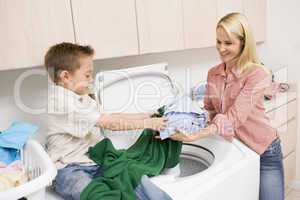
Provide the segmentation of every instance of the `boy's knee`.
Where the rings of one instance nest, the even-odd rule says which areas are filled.
[[[70,199],[79,200],[80,198],[80,194],[84,189],[91,181],[92,180],[88,174],[82,171],[75,171],[77,172],[68,173],[70,174],[59,173],[55,179],[54,188],[54,190],[64,197],[64,199]]]

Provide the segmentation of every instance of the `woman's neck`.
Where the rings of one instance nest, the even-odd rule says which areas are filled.
[[[237,65],[237,61],[236,60],[232,60],[228,62],[225,62],[226,69],[231,69],[236,67]]]
[[[239,69],[237,67],[237,61],[235,60],[228,62],[225,63],[225,70],[226,72],[231,71],[238,75],[239,73]]]

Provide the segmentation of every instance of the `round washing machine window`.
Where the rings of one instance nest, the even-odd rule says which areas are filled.
[[[180,156],[180,177],[184,177],[193,175],[203,171],[210,167],[214,161],[215,157],[213,153],[209,150],[208,149],[198,145],[192,144],[184,143],[182,148],[182,152]]]

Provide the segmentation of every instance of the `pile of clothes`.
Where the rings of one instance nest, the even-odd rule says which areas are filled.
[[[26,182],[27,180],[23,164],[22,165],[21,157],[20,153],[28,139],[31,136],[37,131],[38,127],[27,123],[21,122],[13,122],[7,130],[0,132],[0,192],[8,189],[22,184]]]
[[[180,130],[185,134],[191,134],[196,132],[200,130],[206,126],[207,122],[208,114],[205,110],[201,108],[197,102],[193,101],[187,96],[183,96],[179,98],[177,98],[170,104],[165,106],[165,110],[164,115],[167,118],[168,122],[167,126],[164,130],[160,131],[160,137],[161,139],[165,139],[169,137],[173,134],[176,133],[176,130]]]
[[[90,148],[88,153],[89,157],[103,169],[103,174],[92,181],[84,190],[81,194],[80,199],[85,200],[96,200],[100,199],[111,200],[125,200],[144,199],[153,200],[157,199],[166,200],[172,199],[169,195],[153,184],[148,177],[159,175],[164,169],[173,168],[178,165],[182,147],[182,142],[172,140],[167,138],[174,133],[177,128],[183,129],[187,135],[199,130],[205,126],[207,117],[206,112],[198,106],[194,104],[189,97],[182,97],[174,100],[172,103],[162,107],[158,111],[153,117],[160,117],[164,116],[168,118],[168,123],[166,129],[160,132],[149,129],[145,129],[136,142],[128,150],[119,150],[115,149],[111,141],[107,138],[101,141],[94,146]],[[136,196],[134,191],[140,183],[138,190],[142,190],[143,197]],[[154,138],[159,134],[161,139]]]

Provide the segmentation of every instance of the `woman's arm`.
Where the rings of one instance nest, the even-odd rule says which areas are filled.
[[[186,134],[180,130],[177,130],[177,133],[174,134],[169,137],[173,140],[174,140],[186,142],[190,142],[198,140],[202,138],[204,138],[214,134],[217,132],[217,128],[215,124],[211,124],[206,127],[202,129],[197,132],[190,134]]]
[[[250,113],[252,112],[254,105],[256,105],[258,101],[261,101],[263,97],[265,88],[269,86],[271,77],[269,75],[264,69],[257,69],[249,75],[242,90],[241,90],[234,103],[225,113],[219,113],[213,118],[212,123],[216,124],[219,134],[225,137],[234,137],[234,130],[235,130],[245,123]]]

